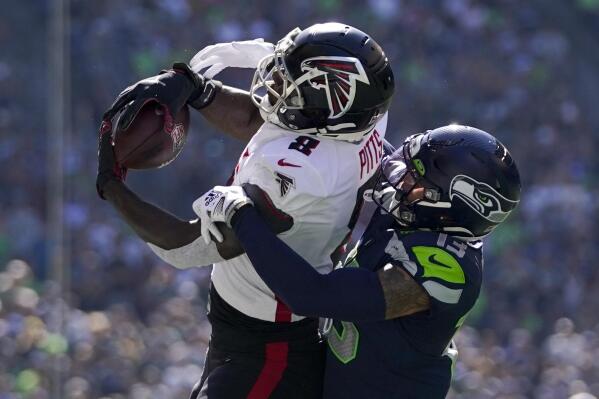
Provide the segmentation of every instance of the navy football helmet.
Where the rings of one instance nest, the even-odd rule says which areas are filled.
[[[388,110],[394,90],[394,78],[387,57],[379,45],[365,33],[353,27],[338,23],[315,24],[302,31],[297,27],[277,43],[274,54],[261,60],[257,68],[250,91],[252,99],[260,109],[264,119],[283,127],[304,134],[310,134],[351,141],[358,141],[372,130],[377,121]],[[258,96],[257,89],[265,88],[268,95]]]
[[[399,149],[382,161],[379,179],[374,190],[373,198],[377,205],[394,216],[400,225],[413,229],[439,231],[468,239],[478,239],[488,234],[507,217],[519,202],[521,186],[517,166],[505,146],[490,134],[472,127],[457,125],[449,125],[408,137]],[[416,200],[409,199],[411,192],[417,189],[421,190]]]

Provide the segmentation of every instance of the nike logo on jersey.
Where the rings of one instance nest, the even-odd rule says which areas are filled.
[[[287,166],[292,167],[301,167],[301,165],[292,164],[292,163],[285,162],[285,158],[281,158],[277,163],[279,166],[283,166],[283,167]]]
[[[453,268],[449,265],[439,262],[436,258],[436,254],[432,253],[428,258],[429,263],[446,268],[450,269]]]

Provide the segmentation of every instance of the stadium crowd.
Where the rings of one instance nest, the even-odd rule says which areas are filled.
[[[0,17],[0,284],[0,399],[49,398],[61,390],[65,398],[185,398],[201,373],[210,330],[205,314],[210,268],[179,271],[161,262],[95,195],[96,135],[101,115],[124,86],[169,66],[174,60],[189,60],[197,50],[211,43],[262,37],[274,42],[292,28],[329,20],[345,21],[371,34],[385,49],[394,67],[398,89],[390,114],[389,141],[398,143],[410,134],[452,122],[473,125],[496,134],[511,150],[520,167],[524,188],[520,210],[487,241],[483,294],[456,338],[460,353],[449,398],[495,398],[590,399],[599,397],[599,274],[594,263],[599,257],[597,202],[599,165],[593,151],[599,147],[599,41],[599,0],[579,0],[570,2],[451,0],[404,1],[384,0],[353,1],[325,0],[281,3],[201,0],[70,1],[68,144],[65,150],[65,188],[64,217],[67,255],[64,265],[69,284],[62,287],[51,281],[47,248],[53,239],[48,230],[48,149],[47,106],[54,94],[48,91],[48,43],[44,36],[50,25],[50,1],[35,0],[4,7]],[[190,203],[212,185],[225,182],[244,144],[218,134],[196,114],[185,150],[175,162],[162,170],[129,173],[134,189],[181,217],[193,218]],[[249,88],[250,74],[246,71],[226,71],[221,77],[228,84]],[[63,317],[64,331],[55,327]]]

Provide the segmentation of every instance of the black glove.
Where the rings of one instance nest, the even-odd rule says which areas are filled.
[[[222,82],[206,79],[202,75],[192,71],[186,63],[175,63],[172,69],[163,71],[158,75],[144,79],[125,89],[117,98],[110,108],[104,113],[103,121],[111,121],[116,114],[122,110],[117,123],[117,129],[122,130],[127,129],[141,108],[149,101],[157,101],[164,109],[165,121],[164,128],[165,132],[171,133],[174,127],[174,117],[186,103],[197,109],[200,109],[210,104],[216,94],[222,86]]]
[[[100,198],[105,199],[103,192],[104,187],[110,180],[124,181],[127,173],[127,169],[116,162],[113,146],[112,130],[112,122],[109,120],[103,120],[99,132],[98,157],[98,172],[96,182],[96,188]]]

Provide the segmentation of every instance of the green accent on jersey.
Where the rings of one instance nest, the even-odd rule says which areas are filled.
[[[470,312],[469,310],[468,312],[463,315],[457,322],[455,328],[456,330],[460,328],[463,324],[468,316]]]
[[[348,254],[344,263],[344,267],[359,267],[359,265],[356,258],[357,258],[359,242],[354,247]]]
[[[425,168],[421,160],[419,159],[412,159],[412,162],[418,173],[422,176],[424,176],[425,172]]]
[[[424,269],[423,277],[435,277],[448,282],[461,284],[465,283],[465,278],[464,273],[458,261],[448,252],[438,247],[422,246],[415,246],[411,248],[416,257],[418,262]]]
[[[344,364],[351,362],[357,355],[359,340],[359,332],[356,326],[352,322],[341,321],[342,330],[340,334],[333,323],[333,325],[327,339],[327,343],[332,353],[338,360]],[[345,260],[343,267],[353,267],[358,268],[359,266],[357,259],[359,243],[359,241],[348,254]]]
[[[348,363],[355,359],[357,355],[359,340],[359,331],[353,322],[340,321],[343,328],[342,333],[339,333],[333,324],[332,328],[327,340],[329,348],[338,360],[344,364]]]

